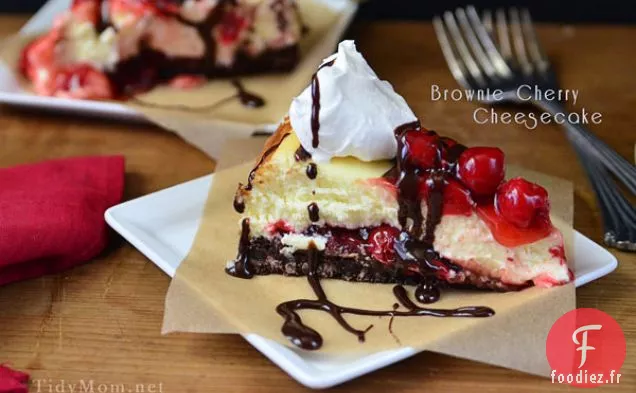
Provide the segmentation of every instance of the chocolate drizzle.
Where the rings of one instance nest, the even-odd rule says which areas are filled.
[[[395,305],[392,310],[369,310],[340,306],[330,301],[327,297],[317,276],[317,271],[320,265],[320,253],[313,242],[309,243],[309,268],[307,279],[317,299],[300,299],[283,302],[276,307],[276,312],[285,319],[281,331],[294,345],[307,350],[316,350],[322,346],[323,340],[320,334],[315,330],[304,324],[297,312],[301,310],[315,310],[327,312],[348,332],[356,336],[360,342],[365,342],[365,335],[374,325],[369,325],[365,330],[359,330],[350,325],[342,315],[349,314],[365,316],[386,316],[393,317],[420,316],[443,317],[488,317],[494,315],[494,311],[487,307],[463,307],[455,309],[438,309],[424,308],[417,305],[410,299],[406,290],[402,285],[396,285],[393,289],[393,293],[397,300],[408,311],[398,311]]]
[[[233,202],[233,206],[236,212],[240,214],[244,213],[245,209],[245,202],[243,197],[238,191],[236,195]]]
[[[392,313],[389,321],[388,328],[389,333],[391,334],[396,341],[398,345],[402,345],[399,339],[395,334],[393,331],[393,324],[395,317],[395,313]],[[394,312],[395,311],[400,307],[399,303],[394,303],[392,307]]]
[[[431,174],[430,178],[426,180],[429,184],[429,195],[427,199],[427,214],[424,237],[423,241],[431,246],[434,242],[435,230],[441,221],[442,215],[443,200],[444,178],[443,173],[436,172]]]
[[[312,148],[317,148],[319,144],[320,112],[320,86],[319,82],[318,73],[322,68],[333,66],[335,59],[330,60],[330,61],[323,63],[313,75],[312,74],[311,85],[312,108],[311,117],[312,143]]]
[[[311,222],[317,222],[320,220],[319,213],[319,209],[318,205],[314,202],[313,202],[307,206],[309,217]]]
[[[317,166],[315,163],[309,163],[306,169],[306,174],[310,180],[311,178],[312,180],[316,178],[318,173]]]
[[[312,157],[310,153],[308,152],[300,145],[296,151],[295,152],[295,159],[297,162],[309,160]]]
[[[249,237],[250,233],[250,223],[249,218],[244,218],[241,223],[242,229],[239,244],[239,249],[237,257],[234,263],[231,267],[226,268],[227,273],[235,277],[245,279],[251,279],[253,276],[250,266],[249,252],[250,250],[250,241]]]
[[[420,181],[417,168],[411,165],[406,159],[408,155],[408,147],[405,142],[405,133],[409,130],[420,127],[419,121],[408,123],[398,127],[395,131],[398,147],[396,167],[397,169],[396,177],[397,193],[399,208],[398,213],[398,220],[403,230],[410,234],[415,238],[420,238],[423,217],[421,209],[420,186]]]
[[[426,279],[430,276],[436,277],[447,271],[460,271],[461,267],[454,264],[449,260],[440,256],[434,249],[435,229],[441,221],[444,201],[443,196],[445,184],[445,178],[453,169],[460,154],[466,148],[458,143],[448,150],[445,167],[441,161],[441,155],[437,156],[434,168],[423,170],[410,162],[408,147],[406,143],[407,132],[427,132],[422,130],[420,125],[417,121],[403,125],[394,130],[398,145],[397,160],[395,170],[388,171],[385,177],[396,182],[398,203],[399,207],[398,216],[402,231],[394,246],[397,256],[405,263],[418,263],[420,272]],[[427,213],[424,233],[422,233],[423,217],[421,208],[422,200],[420,188],[422,182],[426,182],[428,193],[426,201],[427,207]],[[433,289],[421,289],[420,294],[425,298],[434,298]],[[442,151],[442,141],[439,141],[438,151]]]
[[[415,298],[421,303],[425,304],[429,304],[434,303],[438,301],[441,295],[439,285],[436,277],[427,277],[416,287],[415,294]]]

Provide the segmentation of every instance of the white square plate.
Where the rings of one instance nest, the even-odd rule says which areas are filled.
[[[178,266],[188,253],[198,228],[213,175],[209,175],[112,207],[105,214],[106,221],[127,240],[167,274],[173,276]],[[243,337],[272,361],[303,385],[313,388],[325,388],[333,386],[394,363],[416,354],[417,350],[410,348],[380,352],[372,355],[362,356],[337,357],[291,349],[254,334],[248,334]],[[576,286],[578,287],[608,274],[617,267],[617,260],[612,254],[578,232],[574,232],[575,249],[574,266],[576,273]]]
[[[107,117],[113,119],[140,121],[145,121],[144,116],[133,109],[115,102],[70,99],[38,96],[23,89],[16,80],[12,71],[4,64],[0,62],[0,103],[59,112],[70,112],[78,114]],[[55,17],[69,8],[72,0],[49,0],[21,29],[18,34],[23,35],[32,35],[49,29],[53,24]],[[340,18],[333,28],[337,30],[336,37],[340,37],[349,25],[358,7],[358,2],[354,0],[316,0],[335,10],[340,14]],[[253,124],[238,123],[234,125],[255,128]],[[313,46],[317,48],[321,46],[319,43]]]

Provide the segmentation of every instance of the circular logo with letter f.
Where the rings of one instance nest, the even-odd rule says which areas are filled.
[[[552,369],[551,378],[553,383],[566,384],[583,387],[591,387],[608,384],[620,384],[620,370],[626,355],[626,344],[624,334],[619,324],[609,315],[599,310],[590,308],[581,308],[570,311],[558,319],[552,327],[548,335],[546,343],[546,356]]]

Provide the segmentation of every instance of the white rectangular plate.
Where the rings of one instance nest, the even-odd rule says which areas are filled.
[[[130,107],[114,102],[68,99],[63,98],[38,96],[22,89],[16,80],[12,71],[4,64],[0,62],[0,103],[51,111],[106,117],[112,119],[139,121],[145,121],[144,116]],[[49,0],[22,28],[18,34],[25,35],[32,35],[49,29],[53,24],[55,17],[69,8],[72,0]],[[358,4],[356,0],[317,0],[342,14],[341,23],[336,23],[333,28],[338,30],[338,37],[342,34],[348,26],[357,10]],[[239,126],[247,126],[262,129],[265,125],[257,127],[251,124],[238,123]],[[320,47],[319,43],[315,47]]]
[[[106,221],[127,240],[167,274],[173,277],[178,266],[188,253],[193,243],[202,215],[209,188],[213,179],[213,175],[209,175],[112,207],[105,214]],[[416,349],[408,348],[381,352],[366,356],[332,356],[291,349],[254,334],[248,334],[243,337],[272,361],[303,385],[313,388],[326,388],[339,384],[409,357],[417,353]],[[578,232],[575,232],[575,249],[574,266],[576,273],[576,287],[580,286],[608,274],[616,268],[617,260],[612,254]]]

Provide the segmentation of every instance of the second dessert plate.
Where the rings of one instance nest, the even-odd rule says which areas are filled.
[[[0,103],[49,111],[97,116],[130,121],[146,121],[144,116],[132,108],[116,102],[89,100],[70,99],[54,97],[39,96],[23,89],[12,70],[7,65],[0,61]],[[49,0],[20,30],[17,34],[26,36],[40,33],[48,29],[53,25],[55,18],[70,7],[72,0]],[[338,21],[333,25],[331,33],[336,37],[340,37],[349,25],[359,5],[356,0],[313,0],[335,11],[338,15]],[[270,129],[265,125],[259,125],[216,119],[212,119],[211,124],[215,123],[227,127],[242,127],[252,129]],[[305,56],[310,56],[312,51],[320,50],[323,45],[317,42]],[[330,39],[324,36],[323,41]]]
[[[173,276],[182,260],[186,257],[193,242],[202,217],[204,207],[213,177],[209,175],[112,207],[105,214],[106,221],[129,242],[138,249],[169,276]],[[375,354],[363,356],[337,356],[306,352],[289,348],[254,334],[248,334],[243,337],[262,353],[300,383],[308,387],[318,389],[331,387],[415,355],[419,351],[411,348],[379,352]],[[577,287],[609,274],[617,267],[617,260],[612,254],[588,238],[575,231],[574,241],[575,255],[573,259],[576,276],[575,283]]]

